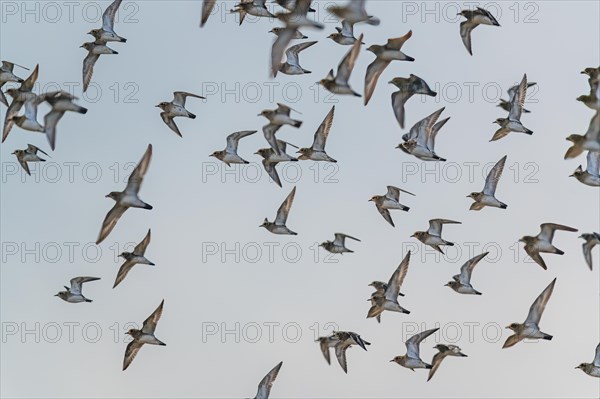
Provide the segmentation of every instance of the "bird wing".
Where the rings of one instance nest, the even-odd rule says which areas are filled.
[[[488,174],[483,191],[484,194],[494,196],[498,182],[503,172],[503,171],[507,157],[506,155],[498,161]]]
[[[279,208],[275,220],[275,224],[280,225],[285,225],[287,220],[288,215],[292,205],[295,195],[296,191],[296,187],[294,187]]]
[[[345,242],[345,238],[349,238],[360,242],[361,240],[345,234],[341,233],[335,233],[334,236],[334,244],[337,245],[344,246]]]
[[[324,357],[328,364],[331,364],[330,355],[330,349],[329,351],[330,346],[328,340],[326,339],[319,339],[319,342],[320,348]]]
[[[104,11],[102,18],[102,28],[106,31],[113,31],[116,13],[122,1],[123,0],[116,0]]]
[[[216,0],[203,0],[202,13],[200,26],[203,27],[207,21],[216,3]]]
[[[388,209],[384,208],[378,204],[376,204],[376,207],[378,211],[387,222],[394,227],[395,227],[395,225],[392,218],[390,213]]]
[[[340,32],[343,36],[348,37],[354,37],[354,33],[353,30],[354,23],[350,22],[346,20],[342,20],[341,22],[342,28]]]
[[[572,232],[577,232],[578,230],[574,228],[568,226],[552,223],[545,223],[540,225],[541,231],[537,237],[541,240],[543,240],[551,243],[553,239],[554,234],[556,230],[560,230]]]
[[[595,357],[593,363],[596,367],[600,367],[600,344],[597,345],[595,352]]]
[[[20,101],[13,99],[10,105],[8,106],[5,118],[4,125],[3,129],[2,142],[4,142],[9,134],[14,124],[13,116],[17,116],[24,103]]]
[[[255,399],[266,399],[269,397],[272,386],[277,377],[277,376],[283,363],[284,362],[280,362],[262,379],[258,386],[258,390]]]
[[[526,96],[527,86],[527,75],[525,74],[522,79],[514,96],[511,100],[511,107],[509,113],[509,119],[514,120],[520,120],[521,115],[523,111],[524,104]]]
[[[137,255],[143,256],[149,243],[150,243],[151,237],[151,230],[149,229],[146,236],[145,237],[134,249],[133,253]]]
[[[359,54],[362,41],[364,35],[362,33],[358,40],[354,43],[352,47],[344,57],[338,66],[337,73],[335,79],[337,83],[342,83],[347,84]]]
[[[477,24],[476,24],[469,20],[465,21],[463,21],[460,25],[460,35],[462,39],[464,45],[468,51],[470,55],[472,55],[471,36],[471,31],[479,25]]]
[[[591,141],[596,140],[594,141],[600,142],[600,110],[596,112],[596,114],[592,118],[588,127],[588,129],[585,135],[586,139]]]
[[[444,359],[447,355],[447,353],[445,352],[441,352],[436,353],[433,358],[432,361],[432,367],[429,372],[427,381],[431,380],[431,379],[434,375]]]
[[[160,115],[164,123],[173,131],[179,136],[182,137],[182,135],[176,123],[172,117],[166,112],[161,112]]]
[[[137,194],[139,191],[150,162],[152,155],[152,144],[149,144],[146,151],[134,170],[129,177],[125,192],[129,193],[133,193]]]
[[[345,373],[347,373],[347,368],[346,351],[350,345],[343,341],[335,345],[335,350],[336,356],[340,366],[341,366]]]
[[[82,287],[83,283],[93,281],[99,280],[101,278],[93,277],[75,277],[70,280],[70,287],[71,285],[70,292],[73,294],[81,294],[82,292]]]
[[[164,302],[164,298],[160,304],[154,312],[143,322],[143,326],[141,331],[146,334],[153,334],[156,328],[156,326],[162,314]]]
[[[387,285],[385,292],[385,298],[390,301],[397,302],[401,287],[407,273],[410,259],[411,252],[409,250],[408,252],[400,264],[391,277]]]
[[[285,51],[287,48],[290,42],[296,34],[298,28],[291,28],[285,27],[279,34],[273,44],[271,52],[271,72],[273,77],[277,76],[277,73]]]
[[[229,153],[237,153],[238,146],[239,142],[239,140],[243,138],[251,135],[257,132],[256,130],[242,131],[235,132],[229,135],[226,140],[227,142],[226,151]]]
[[[386,46],[387,48],[396,50],[400,50],[405,42],[412,37],[412,30],[409,30],[406,35],[396,38],[392,38],[388,39]]]
[[[115,280],[113,287],[114,288],[122,282],[135,264],[136,263],[134,263],[130,261],[125,261],[121,267],[120,267]]]
[[[24,154],[20,154],[22,155],[16,155],[17,157],[17,159],[21,166],[25,171],[28,175],[31,175],[30,170],[28,164],[24,159]]]
[[[552,294],[556,280],[556,277],[537,298],[530,308],[525,324],[532,323],[538,325],[540,321],[546,305],[549,299]]]
[[[99,59],[99,55],[89,52],[85,58],[83,62],[83,91],[85,92],[90,84],[93,73],[95,63]]]
[[[445,107],[442,107],[417,123],[413,128],[417,129],[416,130],[416,138],[417,142],[420,146],[427,147],[429,136],[434,126],[441,114],[445,109]],[[413,136],[415,134],[410,131],[409,136]]]
[[[461,224],[461,222],[445,219],[431,219],[429,222],[429,226],[430,226],[427,232],[427,233],[432,235],[441,236],[442,228],[444,224]]]
[[[435,140],[438,133],[441,129],[448,121],[451,118],[449,117],[446,118],[434,124],[429,133],[427,140],[427,147],[430,151],[434,151],[435,144]]]
[[[405,118],[405,108],[404,106],[407,100],[413,96],[413,91],[407,91],[400,89],[399,91],[392,93],[391,97],[392,99],[392,105],[395,116],[401,128],[404,128]]]
[[[281,125],[277,125],[269,123],[263,127],[263,134],[265,138],[271,147],[277,155],[282,155],[281,150],[277,142],[275,135],[277,131],[281,128]],[[237,146],[236,149],[237,151]]]
[[[36,146],[31,144],[28,144],[26,151],[30,153],[37,154],[37,152],[40,152],[46,155],[46,156],[50,156],[48,154]]]
[[[476,256],[469,260],[461,267],[460,271],[460,275],[458,280],[461,284],[466,285],[470,284],[471,275],[473,270],[478,263],[486,256],[487,256],[489,252],[486,252]]]
[[[596,176],[600,175],[600,152],[596,152],[588,151],[587,158],[587,166],[586,171],[590,174]]]
[[[300,67],[299,60],[299,53],[305,49],[317,43],[317,41],[306,42],[302,43],[292,46],[286,50],[287,63],[295,66]]]
[[[185,107],[186,98],[188,97],[192,97],[201,99],[205,99],[205,97],[193,94],[188,92],[177,91],[173,93],[174,95],[173,104],[178,105],[182,107]]]
[[[312,148],[318,151],[324,151],[325,146],[333,121],[335,109],[335,105],[334,105],[324,119],[318,129],[315,133]]]
[[[65,112],[63,111],[56,111],[52,110],[46,114],[44,118],[44,131],[46,135],[47,139],[52,150],[56,149],[55,148],[56,140],[56,131],[57,125],[60,120],[63,116]]]
[[[407,356],[412,358],[419,359],[420,357],[420,351],[419,347],[421,342],[426,338],[436,332],[439,328],[431,329],[414,335],[407,340],[405,344],[407,348]]]
[[[124,358],[123,365],[123,371],[127,369],[136,356],[139,351],[144,344],[143,343],[138,341],[139,340],[133,340],[127,345]]]
[[[538,251],[533,247],[529,245],[525,245],[524,249],[525,249],[526,253],[539,265],[545,270],[547,270],[547,266],[546,266],[545,262]]]
[[[113,207],[107,214],[103,222],[99,236],[96,242],[97,245],[101,243],[110,233],[116,225],[118,221],[123,214],[127,209],[128,207],[120,206],[117,202]]]
[[[365,78],[365,97],[364,101],[365,105],[367,105],[374,91],[380,76],[385,69],[385,68],[391,63],[378,57],[368,66]]]
[[[23,82],[19,88],[19,91],[24,92],[31,92],[38,78],[39,72],[39,65],[38,63],[33,71],[29,77]]]
[[[490,141],[496,141],[504,137],[510,133],[511,132],[510,129],[509,129],[502,127],[496,131]]]
[[[270,177],[279,187],[282,187],[281,181],[275,166],[276,166],[276,163],[272,163],[267,161],[267,159],[263,159],[262,162],[263,166]]]

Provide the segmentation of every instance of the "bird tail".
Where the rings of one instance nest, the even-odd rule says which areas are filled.
[[[508,205],[507,207],[507,204],[501,203],[501,204],[500,208],[503,209],[507,209]]]
[[[548,334],[544,334],[544,335],[543,339],[546,340],[552,340],[553,336]]]
[[[428,369],[432,369],[432,365],[428,364],[425,364],[425,368]]]
[[[146,203],[145,203],[143,208],[146,209],[150,210],[154,208],[150,205]]]
[[[294,120],[293,122],[293,126],[297,128],[300,128],[302,124],[302,121]]]
[[[404,206],[403,205],[402,210],[408,212],[410,209],[410,207],[406,206]]]
[[[526,129],[525,133],[529,135],[532,135],[534,132],[531,130],[526,128]]]
[[[196,117],[196,115],[188,111],[188,117],[192,119],[195,119]]]
[[[85,298],[85,302],[89,303],[94,302],[92,300]]]

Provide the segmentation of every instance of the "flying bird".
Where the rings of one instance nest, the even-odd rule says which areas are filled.
[[[158,307],[143,323],[142,329],[131,329],[126,332],[126,334],[130,335],[133,339],[126,347],[123,364],[123,371],[127,369],[136,356],[137,354],[144,344],[165,346],[167,345],[155,337],[155,331],[157,324],[161,317],[164,303],[164,298]]]
[[[146,236],[141,242],[137,244],[132,252],[122,252],[119,256],[126,260],[121,266],[116,277],[113,287],[114,288],[122,282],[133,267],[138,264],[144,264],[154,266],[155,264],[147,259],[144,255],[147,247],[149,245],[151,237],[151,230],[149,229]]]
[[[281,103],[277,103],[277,108],[273,110],[264,110],[257,116],[262,116],[268,119],[270,124],[278,126],[288,125],[292,126],[296,128],[300,128],[302,124],[302,121],[297,120],[290,118],[291,111],[295,111],[290,107],[286,105]]]
[[[546,305],[553,291],[556,280],[556,277],[541,294],[537,298],[530,308],[527,318],[523,324],[517,323],[513,323],[506,327],[514,332],[504,343],[503,348],[508,348],[513,346],[524,339],[541,339],[550,340],[554,337],[541,331],[540,332],[539,324]]]
[[[550,223],[545,223],[540,225],[541,231],[536,237],[528,236],[524,236],[518,241],[525,243],[524,249],[529,256],[546,271],[547,267],[540,253],[549,253],[561,255],[565,253],[551,244],[556,230],[559,230],[571,232],[577,232],[578,230],[574,228],[558,224]]]
[[[299,55],[300,52],[312,46],[318,42],[316,41],[309,41],[292,46],[286,50],[286,62],[279,65],[279,71],[287,75],[294,75],[309,74],[313,72],[307,70],[300,66]]]
[[[30,76],[20,84],[19,88],[8,89],[7,92],[13,99],[7,110],[4,122],[2,140],[3,143],[8,136],[14,124],[13,117],[17,115],[25,103],[29,100],[35,99],[38,96],[32,92],[34,86],[38,78],[39,72],[39,65],[36,65]]]
[[[587,166],[585,171],[580,164],[570,177],[574,177],[580,182],[586,185],[594,187],[600,187],[600,152],[596,152],[588,151],[587,158]]]
[[[296,187],[294,187],[279,208],[274,222],[270,222],[266,217],[263,223],[258,227],[263,227],[273,234],[284,235],[298,235],[289,229],[286,225],[287,220],[289,212],[291,208],[295,195],[296,191]]]
[[[152,145],[149,144],[145,153],[129,177],[126,188],[122,192],[114,191],[105,196],[114,200],[115,204],[105,217],[99,236],[96,242],[98,246],[110,233],[113,230],[121,216],[131,207],[151,210],[153,207],[140,199],[138,195],[140,188],[149,165],[152,155]]]
[[[128,40],[122,37],[121,37],[114,32],[114,27],[115,17],[122,0],[115,0],[104,12],[102,16],[102,27],[99,29],[94,29],[87,33],[91,35],[98,41],[109,42],[122,42],[124,43]]]
[[[470,55],[472,55],[471,38],[471,31],[480,25],[485,25],[500,26],[500,25],[494,16],[488,11],[477,6],[475,10],[463,10],[456,15],[460,15],[468,19],[460,23],[460,35],[464,44]]]
[[[91,81],[94,69],[95,64],[98,60],[101,55],[109,55],[118,54],[118,52],[106,46],[107,42],[104,40],[97,40],[94,42],[87,42],[79,47],[86,49],[88,53],[83,62],[83,66],[82,70],[83,74],[83,92],[86,92],[88,88]]]
[[[203,27],[206,23],[212,12],[216,3],[216,0],[203,0],[200,27]]]
[[[591,271],[592,269],[592,254],[591,252],[596,245],[600,245],[600,234],[595,232],[591,233],[585,233],[578,237],[585,240],[582,246],[584,257],[588,266]]]
[[[354,36],[354,23],[344,20],[341,21],[342,28],[336,27],[337,32],[329,35],[328,38],[332,39],[335,42],[341,45],[352,45],[358,40]]]
[[[273,384],[277,377],[283,362],[280,362],[261,380],[258,386],[258,390],[255,399],[268,399],[272,388]]]
[[[92,300],[91,300],[83,296],[82,291],[82,286],[84,283],[99,280],[101,279],[97,277],[75,277],[70,280],[70,287],[65,286],[66,291],[61,291],[54,295],[65,301],[71,303],[78,303],[87,302],[91,304]]]
[[[54,150],[56,145],[56,130],[58,122],[60,121],[66,112],[73,112],[81,114],[87,114],[88,109],[74,103],[78,98],[65,91],[55,91],[39,96],[51,106],[51,110],[44,116],[44,130],[51,149]]]
[[[300,160],[307,160],[331,162],[336,163],[337,161],[329,156],[325,151],[325,146],[333,121],[335,109],[335,105],[334,105],[324,119],[315,133],[312,146],[309,148],[300,148],[296,153],[302,154],[297,158]]]
[[[341,233],[335,233],[334,237],[334,241],[325,241],[319,245],[327,251],[334,254],[342,254],[346,252],[351,253],[355,252],[345,247],[345,239],[348,238],[360,242],[361,240],[345,234]]]
[[[358,40],[354,43],[352,47],[344,57],[338,66],[337,75],[334,75],[333,69],[331,69],[327,76],[319,82],[323,87],[334,94],[343,95],[352,95],[358,97],[362,96],[352,89],[349,84],[349,79],[355,65],[356,60],[359,54],[361,44],[362,44],[363,35],[362,33]]]
[[[276,16],[269,12],[265,4],[267,0],[241,0],[241,2],[235,5],[234,9],[230,10],[230,13],[239,13],[239,19],[240,17],[239,25],[242,24],[247,14],[258,17],[266,17],[273,18]]]
[[[11,154],[16,156],[19,163],[28,175],[31,175],[29,167],[27,162],[45,162],[46,160],[38,156],[37,153],[40,152],[48,156],[48,154],[42,150],[32,144],[28,144],[27,148],[24,150],[16,150]]]
[[[500,139],[512,132],[518,132],[532,135],[533,131],[523,126],[520,120],[523,110],[524,103],[526,98],[527,84],[527,76],[526,73],[523,77],[521,82],[511,101],[510,109],[508,118],[497,118],[493,123],[499,124],[500,128],[495,133],[490,141],[495,141]]]
[[[575,369],[580,369],[587,374],[593,377],[600,378],[600,344],[598,344],[595,351],[595,355],[594,359],[592,363],[582,363]]]
[[[454,243],[445,240],[441,238],[442,229],[444,224],[461,224],[461,222],[445,219],[430,219],[429,222],[429,229],[426,231],[417,231],[410,237],[414,237],[426,245],[430,246],[435,249],[439,252],[445,254],[440,247],[442,245],[453,246]]]
[[[290,40],[306,39],[309,38],[298,30],[296,30]],[[274,27],[268,32],[275,34],[277,37],[281,34],[285,33],[285,28],[281,27]]]
[[[435,354],[432,360],[432,368],[430,369],[427,381],[430,381],[434,375],[444,359],[449,356],[456,357],[468,357],[461,352],[461,348],[455,345],[447,345],[439,344],[434,347],[439,352]]]
[[[298,0],[274,0],[273,2],[278,4],[283,8],[289,11],[294,11],[296,7],[297,1]],[[308,12],[316,12],[316,10],[312,8],[308,7]]]
[[[8,61],[2,61],[2,65],[0,67],[0,102],[6,106],[9,105],[3,91],[2,92],[2,87],[8,82],[24,83],[24,79],[20,78],[13,73],[14,66],[18,66],[26,70],[30,70],[29,69]]]
[[[421,368],[426,369],[432,369],[432,365],[423,362],[420,357],[420,343],[429,336],[435,333],[440,328],[436,328],[421,332],[410,337],[405,343],[408,352],[404,355],[394,357],[390,362],[395,362],[401,366],[412,370]]]
[[[410,259],[411,252],[409,251],[400,264],[392,275],[383,293],[372,296],[371,301],[374,303],[367,313],[367,318],[377,317],[386,310],[389,311],[409,314],[410,312],[399,305],[398,301],[398,297],[400,294],[400,289],[407,273]]]
[[[376,26],[380,24],[380,19],[370,15],[366,11],[365,6],[366,0],[350,0],[345,6],[334,5],[327,8],[328,11],[343,20],[353,23],[365,22],[370,25]]]
[[[375,54],[376,58],[368,67],[365,78],[365,93],[364,104],[367,105],[375,89],[378,80],[380,76],[390,63],[395,60],[404,61],[414,61],[415,59],[403,53],[401,49],[405,42],[412,37],[412,29],[408,33],[401,37],[389,39],[385,45],[371,45],[367,50]]]
[[[356,333],[348,331],[334,331],[330,337],[326,337],[325,346],[323,341],[319,340],[321,349],[329,364],[329,347],[333,346],[339,364],[345,373],[348,373],[347,364],[346,351],[350,346],[356,345],[367,351],[367,346],[371,344],[360,337],[360,335]],[[325,347],[327,352],[325,356]]]
[[[401,128],[404,129],[405,113],[405,104],[414,94],[420,94],[434,97],[438,96],[436,92],[430,89],[429,85],[422,79],[414,74],[410,74],[409,78],[396,77],[388,83],[395,85],[399,90],[391,95],[392,101],[392,107],[397,120]]]
[[[577,157],[584,151],[586,150],[594,152],[600,152],[600,111],[598,111],[591,120],[587,132],[583,135],[572,134],[567,137],[566,140],[571,141],[572,145],[565,154],[564,159],[568,159]]]
[[[43,101],[40,96],[36,96],[25,101],[25,110],[23,115],[15,115],[11,116],[11,121],[22,129],[35,132],[44,132],[44,127],[39,123],[37,119],[38,109],[39,104]],[[9,92],[13,93],[12,88]]]
[[[481,293],[474,289],[471,283],[471,279],[472,273],[475,267],[483,258],[489,254],[489,252],[485,252],[472,258],[463,264],[460,270],[460,274],[452,276],[453,280],[449,282],[445,285],[451,288],[458,293],[463,294],[478,295],[482,295]]]
[[[164,123],[174,132],[179,136],[182,137],[182,135],[174,120],[175,117],[186,117],[191,119],[195,119],[196,115],[188,111],[185,107],[187,97],[192,97],[201,99],[205,99],[205,97],[186,92],[178,91],[173,93],[174,97],[171,102],[162,102],[155,106],[163,110],[160,115]]]
[[[507,90],[507,92],[509,96],[509,100],[500,99],[500,103],[497,106],[508,112],[510,112],[511,104],[516,93],[520,85],[516,85],[511,87]],[[528,82],[527,84],[527,88],[529,88],[536,85],[538,83],[532,82]],[[523,108],[523,113],[529,113],[532,112],[528,110],[524,108]]]
[[[437,121],[441,114],[445,110],[445,106],[415,124],[410,131],[402,136],[404,142],[395,147],[424,161],[441,161],[445,163],[446,159],[439,156],[435,153],[435,140],[437,135],[441,129],[447,122],[450,118],[446,118],[438,122]]]
[[[248,164],[249,162],[240,157],[237,153],[238,145],[240,140],[245,137],[252,135],[258,131],[253,130],[249,131],[241,131],[235,132],[226,137],[227,144],[225,150],[217,151],[213,152],[210,156],[218,159],[225,163],[228,167],[231,164]]]
[[[292,161],[298,161],[298,159],[293,157],[289,156],[286,152],[287,145],[297,148],[299,148],[291,144],[281,140],[277,140],[277,144],[280,150],[280,153],[285,155],[284,159],[274,150],[271,148],[267,148],[259,149],[255,154],[259,155],[263,158],[262,163],[265,170],[273,181],[280,187],[282,187],[280,178],[276,169],[276,165],[281,162]]]
[[[474,192],[468,195],[467,198],[472,198],[475,202],[470,206],[470,210],[478,211],[482,209],[486,206],[495,207],[503,209],[507,209],[507,205],[495,198],[496,187],[503,171],[507,157],[506,155],[498,161],[488,174],[483,191],[481,192]]]
[[[377,209],[383,218],[393,227],[395,226],[390,213],[389,210],[400,210],[408,212],[410,207],[404,205],[399,203],[400,191],[410,195],[415,196],[415,195],[409,192],[399,188],[392,186],[387,186],[387,193],[384,195],[375,195],[369,200],[375,203]]]

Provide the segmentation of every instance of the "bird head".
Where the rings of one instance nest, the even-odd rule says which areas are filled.
[[[515,332],[518,330],[519,326],[519,324],[517,323],[512,323],[508,326],[504,328],[509,329]]]
[[[471,198],[475,199],[479,194],[480,193],[474,192],[470,193],[467,197],[467,198]]]
[[[259,227],[263,227],[267,228],[266,227],[269,223],[269,222],[267,218],[265,218],[263,222]]]
[[[583,169],[581,165],[579,165],[575,171],[568,177],[575,177],[579,176],[584,173]]]
[[[119,192],[111,192],[104,197],[109,198],[110,198],[116,201],[117,201],[121,193]]]

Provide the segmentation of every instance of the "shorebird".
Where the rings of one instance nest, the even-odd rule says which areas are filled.
[[[90,84],[94,69],[95,64],[101,55],[111,55],[118,54],[118,52],[106,46],[107,42],[103,40],[97,40],[94,42],[87,42],[79,47],[88,50],[88,54],[83,62],[83,66],[82,70],[83,74],[83,92],[86,92]]]
[[[216,0],[203,0],[202,9],[201,19],[200,23],[200,27],[203,27],[206,23],[212,12],[216,3]]]
[[[29,167],[27,162],[45,162],[46,160],[38,156],[37,153],[40,152],[48,156],[48,154],[42,150],[32,144],[28,144],[27,148],[24,150],[15,150],[12,154],[16,156],[19,163],[28,175],[31,175]]]
[[[423,362],[420,357],[420,343],[429,336],[435,333],[439,328],[426,330],[409,338],[405,343],[407,350],[406,355],[396,356],[389,362],[394,362],[404,367],[412,370],[420,368],[428,369],[432,369],[432,365]]]
[[[132,252],[122,252],[119,256],[126,260],[125,261],[119,270],[114,283],[113,288],[115,288],[122,281],[123,281],[131,269],[137,264],[144,264],[154,266],[155,264],[147,259],[144,255],[147,247],[149,245],[151,237],[151,230],[149,229],[146,236],[141,242],[137,244]]]
[[[274,0],[273,3],[277,3],[278,4],[283,8],[289,11],[294,11],[296,7],[297,1],[298,0]],[[316,12],[316,10],[312,8],[308,7],[308,12]]]
[[[94,29],[87,33],[94,36],[96,40],[107,42],[122,42],[124,43],[128,40],[122,37],[121,37],[114,32],[114,27],[115,17],[118,9],[121,4],[122,0],[115,0],[104,12],[102,16],[102,27],[99,29]]]
[[[334,241],[325,241],[319,245],[329,252],[335,254],[342,254],[346,252],[352,253],[355,252],[345,247],[345,239],[348,238],[360,242],[361,240],[345,234],[341,233],[335,233]]]
[[[100,280],[100,278],[94,277],[75,277],[70,280],[70,287],[65,286],[66,291],[61,291],[54,295],[65,301],[71,303],[78,303],[87,302],[91,304],[92,300],[91,300],[83,296],[82,291],[82,285],[87,282],[95,281]]]
[[[291,40],[306,39],[309,37],[305,35],[304,34],[297,30],[296,30],[291,39]],[[281,27],[275,27],[270,30],[269,33],[273,33],[277,36],[284,33],[285,32],[285,28]]]
[[[230,13],[239,13],[239,19],[240,17],[239,25],[242,24],[247,14],[258,17],[266,17],[273,18],[276,16],[269,12],[265,4],[267,0],[241,0],[241,2],[235,5],[234,9],[230,10]]]
[[[280,362],[260,381],[255,399],[268,399],[272,388],[273,384],[277,377],[283,362]]]
[[[384,219],[393,227],[395,226],[390,213],[389,210],[402,210],[408,212],[410,207],[404,205],[399,203],[400,191],[410,195],[415,196],[415,195],[409,192],[393,186],[387,186],[387,193],[384,195],[376,195],[368,200],[375,203],[377,209]]]
[[[509,96],[509,100],[507,101],[503,99],[500,99],[500,103],[497,106],[508,112],[510,112],[511,104],[516,93],[520,85],[516,85],[511,87],[507,90],[507,92]],[[529,88],[536,85],[538,83],[534,82],[528,82],[527,84],[527,88]],[[528,110],[524,108],[523,108],[523,113],[529,113],[532,112]]]
[[[445,240],[441,238],[442,229],[444,224],[461,224],[461,222],[445,219],[430,219],[429,222],[429,229],[426,231],[417,231],[410,237],[414,237],[426,245],[430,246],[435,249],[440,253],[445,254],[440,247],[442,245],[454,246],[454,243]]]
[[[424,161],[446,161],[446,159],[439,156],[435,153],[435,140],[437,135],[440,130],[447,122],[450,118],[449,117],[437,122],[439,117],[446,107],[443,107],[415,124],[410,131],[402,136],[404,142],[395,147]]]
[[[525,73],[519,86],[512,99],[508,118],[498,118],[493,123],[499,124],[500,128],[495,133],[490,141],[495,141],[500,139],[512,132],[518,132],[532,135],[533,131],[523,126],[520,120],[522,114],[524,103],[526,98],[527,84],[527,76]]]
[[[460,274],[452,276],[453,280],[449,282],[445,285],[451,288],[458,293],[462,294],[481,295],[481,293],[474,289],[470,282],[472,273],[475,267],[483,258],[489,254],[489,252],[485,252],[470,259],[462,266],[460,270]]]
[[[327,8],[328,11],[343,20],[353,23],[365,22],[370,25],[376,26],[380,24],[380,19],[370,15],[366,12],[365,5],[366,0],[351,0],[344,6],[334,5]]]
[[[593,377],[600,378],[600,344],[598,344],[595,351],[595,355],[594,359],[592,363],[582,363],[575,369],[580,369],[585,373]]]
[[[463,10],[456,15],[460,15],[468,19],[460,23],[460,33],[463,43],[471,56],[472,55],[471,40],[471,31],[481,24],[485,25],[500,26],[500,25],[494,16],[488,11],[477,6],[475,10]]]
[[[163,299],[157,309],[143,322],[143,326],[141,330],[135,329],[130,329],[125,333],[129,335],[134,339],[127,345],[123,363],[123,371],[127,369],[137,354],[144,344],[166,346],[166,344],[156,338],[154,334],[157,324],[161,317],[164,303],[164,299]]]
[[[257,116],[262,116],[268,119],[270,124],[278,126],[288,125],[292,126],[296,128],[300,128],[302,124],[302,121],[297,120],[290,118],[291,111],[296,111],[290,107],[286,105],[281,103],[277,103],[277,108],[273,110],[264,110]]]
[[[309,74],[313,72],[307,70],[300,66],[299,55],[300,52],[312,46],[318,42],[316,41],[311,41],[302,43],[292,46],[286,50],[286,62],[280,64],[279,71],[287,75],[294,75]]]
[[[404,129],[405,113],[405,103],[415,94],[419,94],[436,97],[437,93],[430,89],[429,85],[422,79],[414,74],[410,74],[409,78],[396,77],[388,83],[395,85],[399,90],[391,95],[392,103],[392,107],[397,120],[401,128]]]
[[[30,70],[29,69],[8,61],[2,61],[2,65],[0,67],[0,102],[7,106],[9,105],[3,91],[2,92],[2,87],[8,82],[24,83],[24,79],[20,78],[13,73],[14,66],[18,66],[26,70]]]
[[[82,114],[87,114],[88,109],[74,103],[78,98],[64,91],[55,91],[39,96],[51,106],[51,111],[46,114],[44,118],[44,130],[51,149],[54,150],[56,145],[56,131],[57,125],[67,111]]]
[[[281,162],[292,161],[298,161],[298,159],[290,156],[286,154],[286,149],[287,145],[297,148],[299,148],[291,144],[281,140],[276,140],[277,144],[279,148],[281,154],[286,155],[283,157],[277,154],[276,151],[271,148],[266,148],[260,149],[254,153],[263,157],[262,164],[265,170],[274,182],[280,187],[282,187],[281,181],[279,177],[278,173],[276,169],[276,165]]]
[[[415,59],[403,53],[401,49],[404,44],[412,35],[412,29],[408,33],[401,37],[388,39],[387,43],[384,45],[371,45],[367,50],[375,54],[376,58],[368,67],[365,77],[365,91],[364,105],[367,105],[375,89],[378,80],[380,76],[390,63],[395,60],[404,61],[414,61]]]
[[[38,105],[44,100],[39,96],[35,97],[27,100],[24,105],[25,106],[25,110],[23,115],[15,115],[11,116],[11,121],[22,129],[35,132],[44,132],[44,127],[37,121]]]
[[[325,151],[325,146],[333,121],[335,109],[335,105],[334,105],[324,119],[315,133],[312,146],[309,148],[300,148],[296,153],[302,154],[297,158],[300,160],[307,160],[331,162],[335,163],[337,161],[329,156]]]
[[[582,246],[584,257],[588,266],[591,271],[592,269],[592,254],[591,252],[596,245],[600,245],[600,234],[595,232],[591,233],[585,233],[578,237],[585,240]]]
[[[20,84],[19,88],[8,89],[7,92],[13,99],[7,110],[4,123],[3,129],[2,142],[4,142],[8,136],[14,124],[13,117],[17,115],[27,100],[28,101],[37,98],[36,94],[32,92],[34,86],[37,80],[39,73],[39,65],[36,65],[30,76]]]
[[[433,348],[438,350],[438,353],[435,354],[432,360],[432,368],[430,369],[427,381],[430,381],[433,376],[434,375],[444,359],[449,356],[456,357],[468,357],[461,352],[461,348],[455,345],[448,345],[438,344]]]
[[[341,45],[352,45],[358,40],[354,36],[354,23],[349,22],[343,19],[341,22],[342,27],[335,27],[338,33],[332,33],[327,37],[331,39],[335,42]]]
[[[517,323],[513,323],[506,327],[514,332],[504,343],[503,348],[508,348],[513,346],[524,339],[541,339],[550,340],[553,338],[551,335],[541,332],[539,328],[539,324],[546,305],[553,291],[556,280],[556,277],[541,294],[537,298],[530,308],[527,318],[523,324]]]
[[[584,151],[586,150],[594,152],[600,152],[600,111],[598,111],[591,120],[587,132],[583,135],[572,134],[567,137],[566,140],[571,141],[572,145],[565,154],[564,159],[568,159],[577,157]]]
[[[120,192],[112,192],[105,196],[112,199],[116,202],[112,209],[107,214],[103,222],[99,236],[96,242],[98,246],[110,233],[113,230],[121,216],[131,207],[140,208],[151,210],[152,206],[146,203],[139,198],[138,194],[145,175],[149,166],[152,155],[152,145],[149,144],[146,151],[138,164],[129,177],[126,188]]]
[[[348,81],[352,72],[359,53],[363,37],[362,33],[358,40],[354,43],[352,47],[344,57],[338,66],[337,75],[334,75],[333,69],[331,69],[326,77],[319,82],[323,87],[334,94],[343,95],[351,95],[359,97],[362,96],[355,92],[350,86]]]
[[[546,271],[547,267],[540,253],[549,253],[561,255],[565,253],[551,244],[556,230],[559,230],[573,232],[577,232],[577,229],[559,224],[549,223],[545,223],[540,225],[541,232],[536,237],[528,236],[523,237],[518,241],[525,243],[524,249],[529,256]]]
[[[580,164],[570,177],[575,177],[579,181],[584,184],[589,186],[598,187],[600,186],[600,152],[596,152],[588,151],[587,158],[587,166],[585,171]]]
[[[191,119],[195,119],[196,115],[190,112],[185,108],[186,98],[188,97],[192,97],[200,99],[205,99],[205,97],[186,92],[178,91],[173,93],[174,97],[171,102],[162,102],[155,106],[163,110],[160,115],[164,123],[174,132],[179,136],[182,137],[182,135],[174,120],[175,117],[186,117]]]
[[[399,306],[398,299],[401,286],[407,274],[411,253],[409,250],[407,254],[392,275],[382,294],[375,293],[371,298],[372,306],[368,311],[367,318],[378,317],[384,310],[408,314],[411,312]]]
[[[366,346],[370,345],[370,343],[361,338],[360,335],[353,332],[339,331],[335,331],[330,338],[335,344],[333,345],[338,362],[341,367],[346,374],[348,372],[347,367],[346,350],[353,345],[358,345],[367,352]],[[325,355],[323,344],[321,342],[321,349]],[[327,352],[330,350],[327,347]],[[330,355],[327,354],[326,358]]]
[[[296,191],[296,187],[294,187],[279,208],[274,222],[270,222],[266,217],[263,223],[258,227],[263,227],[273,234],[284,235],[298,235],[289,229],[286,225],[287,220],[289,212],[291,208],[295,195]]]
[[[225,150],[217,151],[213,152],[210,156],[218,159],[225,163],[228,167],[231,164],[248,164],[249,162],[240,157],[237,153],[238,146],[239,140],[243,138],[251,135],[257,132],[258,131],[254,130],[250,131],[241,131],[235,132],[226,137],[227,144]]]
[[[495,194],[496,188],[503,171],[507,157],[508,156],[503,156],[495,165],[488,174],[483,191],[481,192],[474,192],[468,195],[467,198],[472,198],[475,202],[470,206],[470,210],[478,211],[482,209],[486,206],[495,207],[503,209],[507,209],[507,205],[496,199]]]

